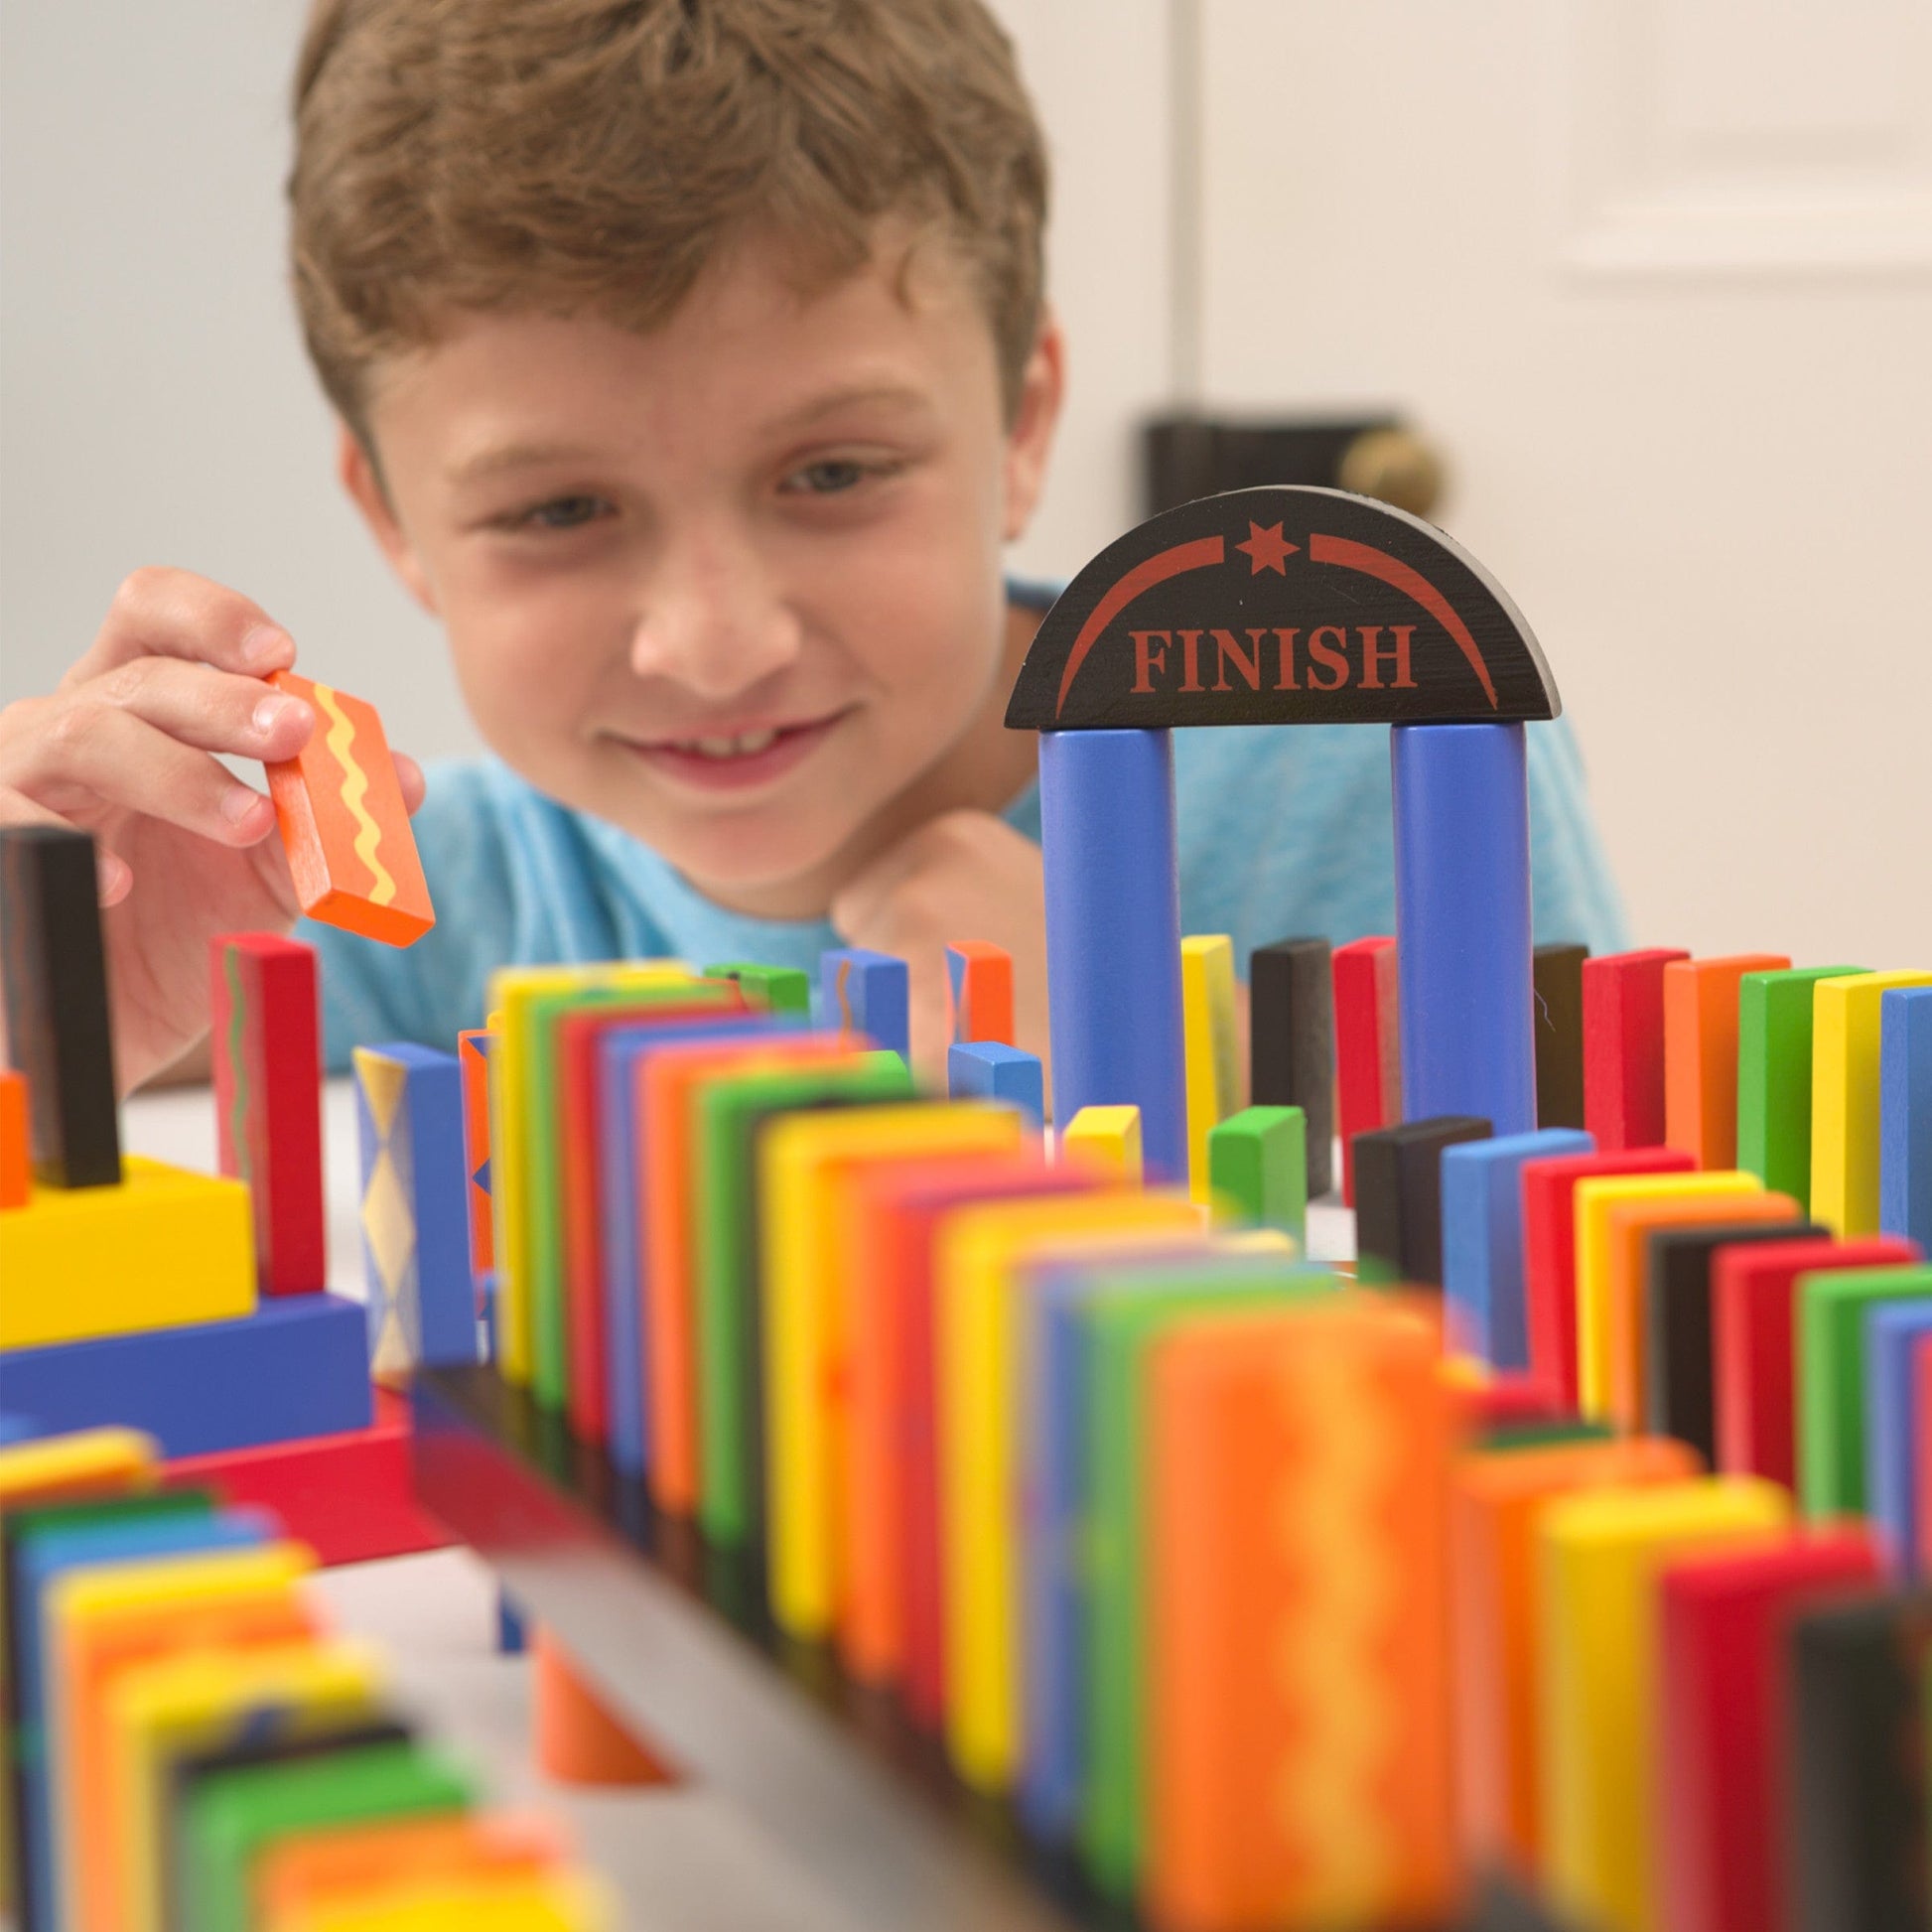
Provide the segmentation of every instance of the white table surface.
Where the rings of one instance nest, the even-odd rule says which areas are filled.
[[[317,1586],[336,1607],[344,1630],[378,1641],[394,1661],[399,1699],[479,1767],[496,1799],[566,1819],[586,1861],[611,1878],[622,1901],[621,1925],[643,1932],[738,1932],[739,1928],[795,1928],[795,1932],[833,1932],[843,1920],[815,1884],[724,1801],[695,1786],[588,1791],[555,1785],[538,1774],[529,1751],[529,1671],[526,1659],[498,1657],[494,1649],[494,1587],[487,1569],[465,1549],[455,1549],[331,1570]],[[334,1079],[325,1093],[325,1158],[331,1286],[358,1300],[364,1296],[363,1263],[356,1221],[355,1110],[351,1083]],[[127,1150],[207,1172],[216,1164],[212,1098],[206,1087],[135,1096],[124,1109],[123,1136]],[[1352,1218],[1336,1205],[1316,1205],[1310,1215],[1311,1252],[1344,1256],[1352,1237]]]

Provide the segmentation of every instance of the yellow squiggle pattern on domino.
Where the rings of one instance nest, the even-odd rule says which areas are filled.
[[[367,899],[373,904],[386,905],[396,897],[396,883],[378,856],[382,830],[364,803],[371,782],[356,759],[353,746],[354,728],[333,688],[317,682],[313,687],[316,699],[332,722],[325,744],[344,769],[343,802],[360,827],[352,849],[367,867],[374,881]]]
[[[1281,1498],[1281,1530],[1302,1553],[1300,1609],[1282,1639],[1278,1662],[1303,1733],[1281,1777],[1280,1796],[1289,1840],[1307,1861],[1295,1904],[1297,1916],[1347,1924],[1369,1921],[1386,1907],[1398,1876],[1397,1847],[1378,1785],[1400,1731],[1379,1650],[1400,1604],[1400,1580],[1381,1517],[1390,1483],[1398,1479],[1387,1396],[1373,1370],[1340,1345],[1291,1369],[1283,1395],[1300,1410],[1298,1465]]]

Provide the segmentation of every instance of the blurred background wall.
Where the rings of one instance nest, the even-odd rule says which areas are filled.
[[[1530,617],[1566,694],[1639,939],[1710,952],[1763,948],[1883,967],[1932,958],[1932,9],[1922,0],[1002,0],[1056,152],[1053,283],[1072,341],[1071,406],[1045,509],[1016,563],[1064,575],[1142,512],[1141,423],[1158,412],[1256,421],[1394,411],[1441,455],[1450,482],[1436,516],[1486,563]],[[396,742],[429,757],[475,746],[434,630],[392,585],[331,477],[331,426],[300,352],[281,262],[286,84],[304,9],[299,0],[8,0],[0,10],[0,701],[49,685],[89,639],[119,579],[140,562],[178,563],[247,590],[344,685],[379,696]]]

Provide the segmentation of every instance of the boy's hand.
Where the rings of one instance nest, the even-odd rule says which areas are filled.
[[[831,904],[831,923],[848,943],[901,956],[908,961],[910,980],[910,1042],[915,1072],[943,1090],[946,1077],[948,992],[944,947],[961,939],[988,940],[1009,950],[1014,960],[1016,1044],[1047,1058],[1047,1014],[1042,861],[1038,847],[991,813],[961,809],[934,817],[883,854],[846,886]]]
[[[124,1093],[175,1062],[207,1028],[207,943],[227,930],[287,930],[299,911],[270,801],[219,765],[215,754],[269,761],[290,759],[305,745],[315,722],[309,706],[260,682],[295,661],[294,641],[248,599],[188,572],[150,568],[124,582],[92,646],[49,697],[24,699],[0,711],[0,825],[55,824],[85,830],[96,838],[118,1081]],[[420,803],[424,781],[412,760],[397,759],[398,771],[411,811]]]

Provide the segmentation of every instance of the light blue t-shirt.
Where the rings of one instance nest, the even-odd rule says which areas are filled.
[[[553,801],[492,758],[434,765],[414,829],[439,922],[406,951],[305,921],[298,933],[321,951],[328,1063],[343,1069],[353,1044],[404,1038],[452,1048],[456,1032],[483,1024],[488,978],[499,966],[668,956],[704,963],[737,959],[815,970],[820,952],[843,943],[826,920],[776,921],[733,912],[710,901],[651,849],[617,827]],[[1324,935],[1336,943],[1395,929],[1389,738],[1386,729],[1355,726],[1179,730],[1173,734],[1182,932],[1229,934],[1242,971],[1252,948],[1286,936]],[[1599,953],[1625,944],[1623,914],[1587,802],[1582,761],[1567,721],[1527,726],[1535,939],[1581,941]],[[1035,842],[1040,832],[1038,789],[1031,783],[1001,816]],[[1053,593],[1014,585],[1016,602],[1041,608]]]

